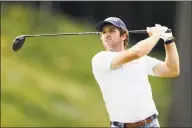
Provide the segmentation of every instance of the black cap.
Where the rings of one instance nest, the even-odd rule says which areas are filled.
[[[110,24],[111,24],[117,27],[128,31],[126,26],[120,18],[114,17],[111,17],[107,18],[103,21],[98,22],[96,25],[96,29],[100,32],[101,32],[103,27],[105,26],[103,25]]]

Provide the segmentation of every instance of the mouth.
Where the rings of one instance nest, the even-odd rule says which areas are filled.
[[[105,38],[105,42],[108,42],[112,40],[113,39],[108,39],[110,38],[106,39]]]

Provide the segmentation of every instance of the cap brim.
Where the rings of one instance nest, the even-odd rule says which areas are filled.
[[[96,29],[100,32],[101,32],[103,27],[108,24],[110,24],[114,25],[114,24],[108,21],[100,21],[100,22],[96,24]]]

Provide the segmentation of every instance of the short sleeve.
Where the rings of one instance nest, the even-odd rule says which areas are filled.
[[[92,58],[92,67],[93,71],[97,72],[102,71],[108,71],[112,70],[110,68],[112,60],[115,56],[117,54],[114,52],[103,51],[98,53]]]
[[[146,55],[145,58],[144,56],[146,67],[145,65],[148,76],[149,75],[155,76],[154,72],[153,71],[153,67],[158,64],[163,62],[160,60]]]

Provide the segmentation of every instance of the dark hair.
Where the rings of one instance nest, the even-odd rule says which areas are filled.
[[[123,36],[121,35],[126,34],[126,39],[124,41],[124,48],[128,48],[127,47],[129,40],[129,36],[128,31],[120,28],[116,28],[120,31],[120,36]]]

